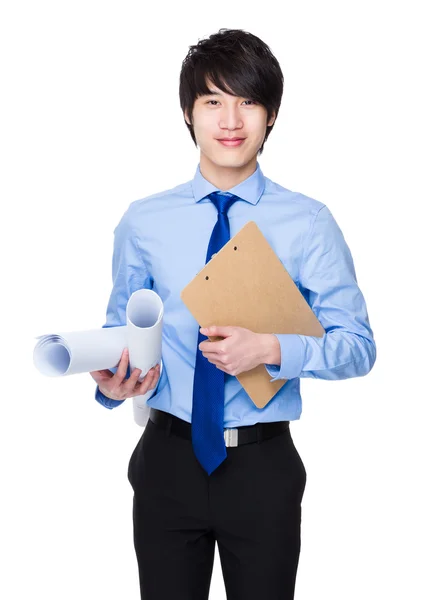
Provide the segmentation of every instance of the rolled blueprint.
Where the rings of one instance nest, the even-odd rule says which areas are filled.
[[[142,382],[150,368],[158,364],[162,367],[162,334],[164,306],[160,296],[152,290],[140,289],[131,294],[126,307],[126,325],[73,332],[64,332],[37,336],[38,341],[34,349],[33,357],[34,365],[42,374],[53,377],[113,368],[118,365],[124,348],[128,347],[130,369],[140,368],[142,372],[138,380]],[[137,423],[144,426],[148,419],[149,409],[146,405],[146,400],[155,390],[149,390],[146,394],[133,397],[134,418]]]

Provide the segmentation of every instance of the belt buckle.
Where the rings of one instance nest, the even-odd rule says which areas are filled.
[[[228,447],[233,447],[238,446],[238,429],[236,428],[225,428],[224,431],[224,437],[225,445]]]

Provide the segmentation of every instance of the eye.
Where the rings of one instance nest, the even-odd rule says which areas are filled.
[[[251,100],[246,100],[243,102],[250,102],[255,105],[256,103],[255,101]],[[208,104],[211,102],[219,102],[216,100],[210,100],[205,103]],[[214,104],[213,106],[215,106]]]

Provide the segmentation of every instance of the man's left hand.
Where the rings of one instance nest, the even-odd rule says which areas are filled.
[[[206,358],[218,368],[230,375],[234,376],[252,369],[263,363],[263,359],[264,347],[262,343],[262,338],[264,334],[259,334],[245,328],[234,326],[211,326],[206,329],[201,327],[200,332],[205,335],[223,337],[224,339],[217,341],[204,341],[200,343],[198,347]]]

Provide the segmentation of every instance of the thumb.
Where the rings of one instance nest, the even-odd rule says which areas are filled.
[[[99,384],[103,381],[113,376],[113,374],[109,369],[105,369],[103,370],[98,370],[89,372],[93,379]]]

